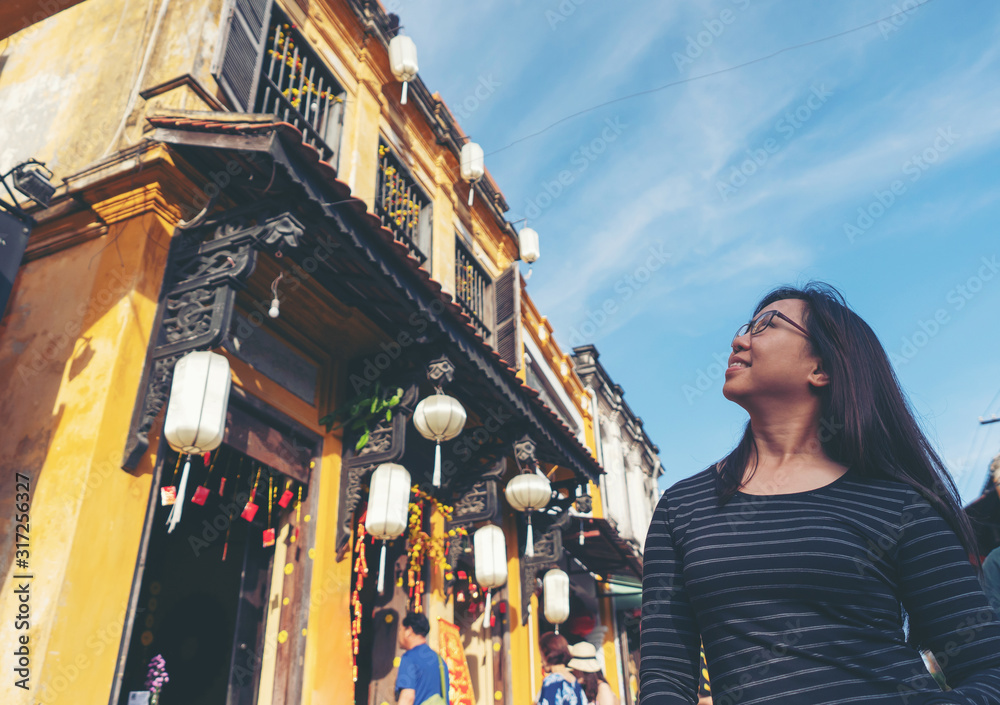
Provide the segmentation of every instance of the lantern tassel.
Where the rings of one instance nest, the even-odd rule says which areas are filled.
[[[473,204],[474,196],[474,184],[470,186],[470,191],[468,201],[468,205],[470,208]]]
[[[378,579],[377,590],[379,594],[382,594],[384,589],[384,582],[386,559],[386,544],[383,539],[380,560],[379,577]]]
[[[484,611],[484,626],[488,627],[491,626],[491,617],[492,619],[491,610],[491,590],[489,587],[486,592]]]
[[[559,635],[559,625],[557,622],[555,625],[555,634],[558,635]]]
[[[433,476],[433,487],[440,487],[441,483],[441,451],[440,442],[437,442],[435,450],[435,460]]]
[[[187,482],[190,468],[190,455],[188,455],[181,477],[175,502],[168,517],[167,526],[167,532],[170,534],[181,519]]]
[[[403,82],[402,88],[401,103],[404,106],[407,102],[408,86],[408,82]]]
[[[526,538],[525,557],[533,557],[533,536],[530,511],[527,517],[527,531]]]
[[[580,523],[579,546],[583,546],[585,542],[584,531],[584,523],[581,518]]]

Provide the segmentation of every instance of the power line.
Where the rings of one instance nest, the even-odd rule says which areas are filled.
[[[541,135],[559,124],[606,106],[634,98],[658,92],[675,86],[693,82],[733,71],[767,60],[786,52],[824,42],[871,27],[912,11],[918,7],[928,4],[935,0],[925,0],[921,4],[914,7],[899,11],[865,24],[827,36],[783,48],[771,53],[746,62],[707,73],[670,82],[657,87],[637,92],[603,102],[581,110],[561,118],[538,131],[518,139],[496,150],[490,152],[485,156],[492,156],[520,143]]]

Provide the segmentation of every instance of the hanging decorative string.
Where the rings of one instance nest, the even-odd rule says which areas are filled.
[[[303,487],[299,484],[295,508],[295,512],[296,516],[295,525],[291,536],[291,540],[293,543],[297,541],[300,533],[302,494]]]
[[[231,502],[224,545],[222,559],[223,563],[226,559],[230,534],[236,507],[234,503]],[[235,501],[235,495],[238,490],[244,464],[245,457],[241,457],[238,466],[234,494],[233,498]]]
[[[352,673],[353,681],[357,683],[358,677],[357,657],[359,652],[359,639],[361,628],[363,609],[360,592],[364,585],[364,581],[368,574],[368,569],[365,548],[366,529],[363,520],[358,523],[358,532],[355,550],[356,557],[354,565],[354,571],[356,576],[354,590],[351,595],[350,602],[352,613],[351,629],[352,645]]]
[[[430,560],[433,569],[443,570],[445,581],[453,581],[452,567],[448,562],[448,551],[451,539],[469,535],[465,528],[452,529],[440,539],[435,539],[424,530],[424,518],[438,511],[447,522],[453,518],[454,507],[442,503],[434,497],[414,485],[411,490],[414,500],[409,505],[407,544],[406,548],[409,555],[407,578],[408,596],[412,610],[416,612],[423,611],[420,597],[424,592],[423,568],[425,561]]]
[[[263,547],[269,547],[275,545],[275,528],[271,527],[272,519],[272,509],[277,489],[273,481],[273,476],[268,476],[268,505],[267,522],[266,527],[263,532],[262,541]]]
[[[208,471],[203,484],[197,487],[194,494],[191,499],[192,503],[203,506],[208,498],[210,492],[208,488],[209,480],[218,458],[218,453],[213,454],[208,452],[204,456],[204,461],[209,463]],[[210,462],[207,460],[211,458]]]

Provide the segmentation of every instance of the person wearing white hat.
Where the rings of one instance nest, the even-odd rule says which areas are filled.
[[[604,676],[597,658],[597,651],[595,646],[589,642],[583,641],[568,647],[573,658],[567,664],[582,685],[589,701],[595,705],[619,705],[619,699],[614,693]]]

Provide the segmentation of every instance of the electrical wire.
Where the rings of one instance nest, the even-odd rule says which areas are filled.
[[[609,100],[583,109],[559,119],[538,131],[520,138],[486,155],[491,156],[504,151],[520,143],[541,135],[556,126],[577,117],[609,105],[658,92],[673,87],[734,71],[772,58],[789,51],[821,43],[877,25],[914,10],[916,8],[908,8],[885,16],[876,20],[830,35],[780,49],[769,54],[739,64],[703,74],[673,81],[662,85]],[[925,0],[918,7],[931,3],[935,0]]]

